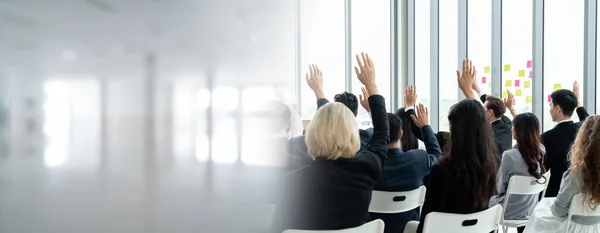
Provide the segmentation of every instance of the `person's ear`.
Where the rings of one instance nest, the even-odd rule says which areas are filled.
[[[402,129],[400,131],[400,137],[398,138],[402,139],[403,137],[403,133],[404,133]]]
[[[494,115],[494,114],[493,110],[489,109],[487,112],[488,116],[490,116]]]

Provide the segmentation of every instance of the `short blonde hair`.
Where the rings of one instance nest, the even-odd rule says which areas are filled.
[[[306,129],[306,144],[308,148],[308,153],[313,157],[320,157],[331,160],[335,160],[339,158],[353,158],[360,148],[360,140],[357,121],[353,113],[343,103],[329,103],[323,106],[318,110]]]

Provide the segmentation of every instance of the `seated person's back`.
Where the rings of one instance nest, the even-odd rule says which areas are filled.
[[[377,183],[374,190],[385,191],[411,191],[423,185],[423,179],[429,172],[431,168],[437,161],[441,157],[442,153],[435,136],[429,124],[419,125],[423,136],[427,151],[416,149],[403,152],[400,146],[400,140],[403,135],[402,125],[409,122],[404,122],[397,116],[393,114],[388,114],[388,118],[390,127],[390,143],[388,146],[388,158],[384,165],[382,177]],[[411,220],[419,220],[419,208],[415,209],[407,212],[394,214],[370,213],[372,219],[382,219],[385,223],[385,233],[393,233],[402,232],[407,222]],[[425,115],[420,117],[429,118]]]

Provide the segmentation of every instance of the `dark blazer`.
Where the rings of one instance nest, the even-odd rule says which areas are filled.
[[[546,147],[545,162],[546,168],[551,170],[551,176],[545,196],[548,197],[556,197],[560,188],[561,180],[563,174],[567,169],[571,163],[567,160],[568,156],[568,153],[575,138],[578,130],[589,115],[583,106],[576,109],[577,114],[581,122],[575,123],[572,121],[565,122],[558,124],[552,129],[542,134],[541,137],[542,143]]]
[[[392,148],[388,149],[388,157],[384,165],[382,177],[375,186],[374,190],[389,191],[408,191],[413,190],[423,185],[423,178],[429,173],[431,168],[443,154],[430,126],[424,126],[421,130],[427,150],[411,150],[404,152],[399,148]],[[384,233],[400,233],[404,230],[406,223],[412,220],[419,220],[419,208],[407,212],[396,214],[369,213],[372,219],[382,219],[385,223]]]
[[[411,120],[410,123],[411,130],[414,136],[421,141],[425,142],[424,136],[418,126]],[[441,131],[439,132],[434,134],[434,135],[437,140],[439,145],[443,152],[445,146],[445,142],[444,138],[440,135],[440,132],[444,132],[446,131]],[[410,109],[405,112],[409,115],[415,115],[416,117],[416,113],[414,109]]]
[[[497,146],[498,152],[498,162],[500,162],[503,152],[512,148],[512,141],[513,137],[512,132],[512,123],[511,119],[503,115],[500,119],[491,123],[491,125],[493,132],[495,142]]]
[[[368,210],[373,188],[381,176],[383,163],[387,156],[387,146],[389,142],[389,128],[384,98],[379,95],[369,97],[372,114],[372,120],[374,127],[373,135],[366,149],[358,152],[354,158],[346,159],[329,160],[319,157],[307,166],[292,172],[286,175],[286,186],[276,208],[271,231],[279,233],[287,229],[326,230],[342,229],[360,226],[370,220]]]
[[[432,167],[430,174],[430,184],[426,193],[426,198],[423,207],[419,225],[416,233],[422,233],[426,215],[432,212],[454,213],[459,214],[466,214],[478,212],[487,209],[487,205],[476,207],[473,204],[473,200],[465,195],[466,190],[470,190],[474,187],[467,187],[456,177],[454,165],[451,164],[449,160],[442,160]]]

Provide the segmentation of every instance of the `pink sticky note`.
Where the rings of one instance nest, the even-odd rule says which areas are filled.
[[[516,101],[516,99],[513,99],[512,101],[512,105],[515,105]]]
[[[528,61],[527,62],[527,68],[531,68],[532,66],[532,61],[530,60]]]
[[[551,95],[548,95],[547,100],[548,98],[548,103],[552,102],[552,100]]]
[[[515,87],[520,87],[520,80],[515,80]]]
[[[482,84],[486,84],[487,83],[487,79],[484,75],[484,77],[482,77]]]
[[[532,78],[532,71],[529,71],[529,78]]]

